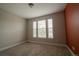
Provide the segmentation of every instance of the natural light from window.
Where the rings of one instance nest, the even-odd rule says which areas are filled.
[[[42,20],[38,21],[38,37],[41,38],[46,38],[46,20]]]
[[[33,21],[33,37],[36,38],[53,38],[53,22],[52,18],[44,20]]]
[[[53,25],[52,27],[53,24],[52,19],[48,19],[47,23],[48,21],[48,38],[53,38]]]
[[[36,37],[36,21],[34,21],[33,24],[33,37]]]

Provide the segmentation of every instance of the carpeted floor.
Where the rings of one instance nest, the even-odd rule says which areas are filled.
[[[50,45],[41,44],[31,43],[23,43],[23,44],[10,48],[4,51],[2,51],[0,52],[0,56],[70,56],[71,55],[67,48],[58,46]]]

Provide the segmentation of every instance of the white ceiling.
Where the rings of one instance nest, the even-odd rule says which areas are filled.
[[[24,18],[29,18],[27,19],[32,18],[45,15],[57,12],[64,10],[65,7],[67,5],[63,3],[34,3],[34,5],[31,9],[28,5],[28,3],[9,3],[11,4],[7,3],[2,4],[4,3],[0,3],[0,8],[1,8],[9,12]]]

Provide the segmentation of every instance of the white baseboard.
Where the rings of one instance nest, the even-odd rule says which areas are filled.
[[[72,56],[76,56],[72,50],[67,46],[66,46],[69,51],[70,52]]]
[[[44,44],[53,45],[57,46],[66,47],[66,44],[55,43],[43,42],[32,41],[28,41],[34,43]]]
[[[66,47],[72,55],[72,56],[76,56],[73,52],[68,46],[64,44],[54,43],[42,42],[32,41],[28,41],[34,43],[45,44],[58,46]],[[18,43],[17,43],[13,45],[8,46],[0,49],[0,51],[6,50],[7,49],[21,44],[26,42],[27,41],[23,41]]]
[[[15,44],[2,48],[0,48],[0,51],[2,51],[15,46],[19,45],[26,42],[27,41],[21,41],[23,42],[19,42]]]

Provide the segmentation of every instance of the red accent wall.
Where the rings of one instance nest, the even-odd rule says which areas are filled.
[[[66,7],[65,12],[66,19],[66,23],[67,37],[67,43],[69,47],[73,50],[73,52],[79,55],[79,4],[78,4],[70,3],[72,4],[68,4]]]

